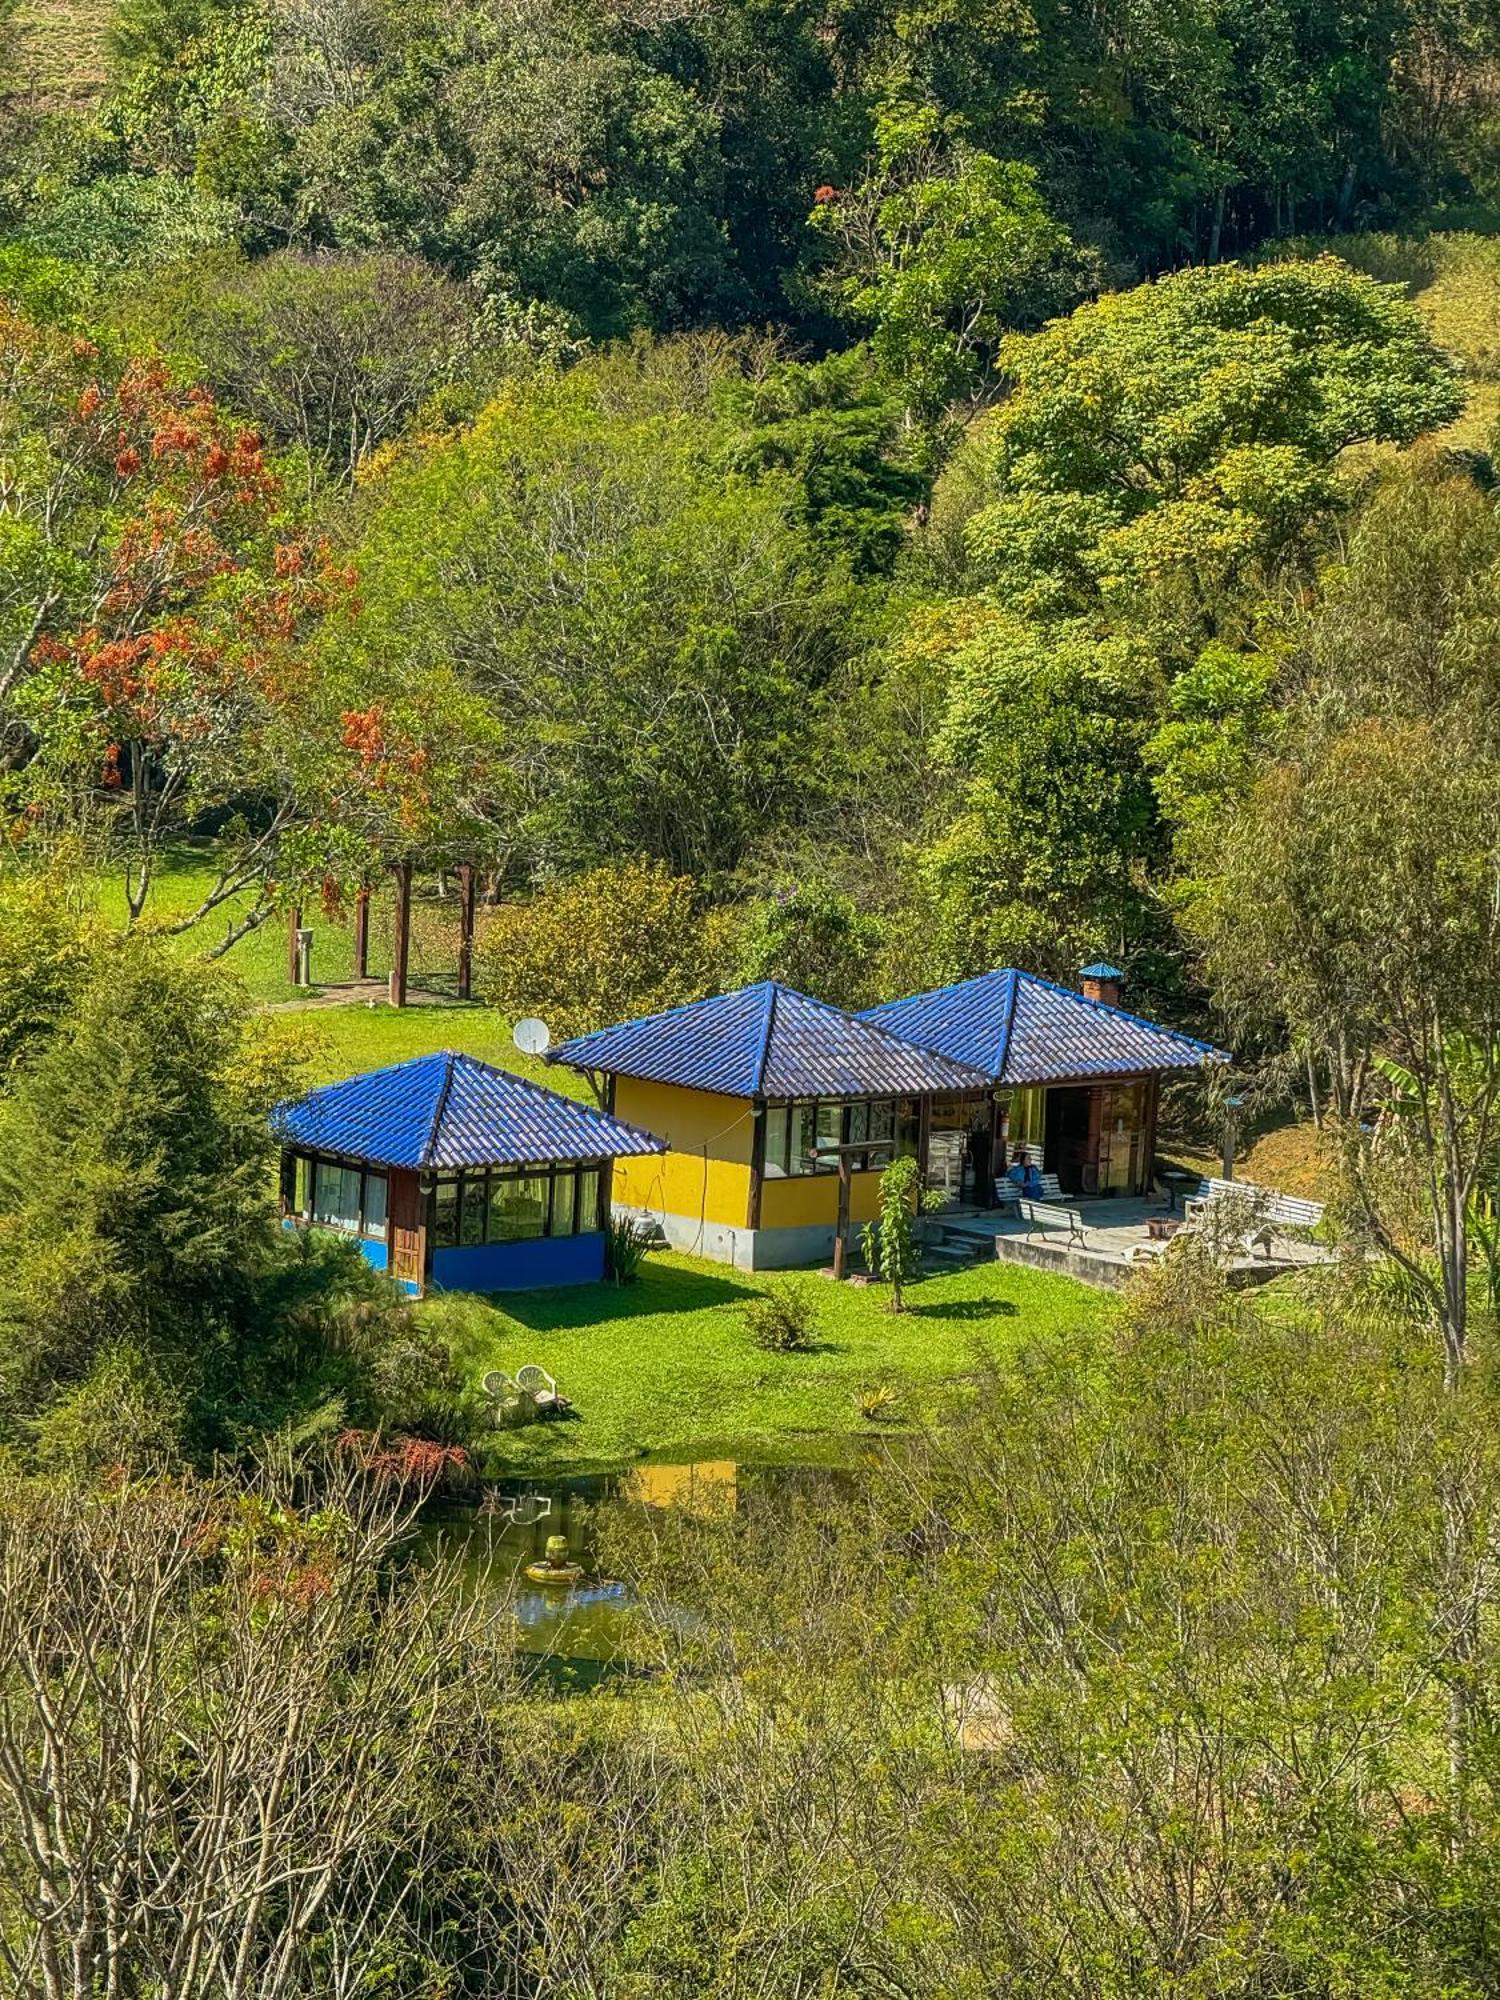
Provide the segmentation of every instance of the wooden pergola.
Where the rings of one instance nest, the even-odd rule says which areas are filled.
[[[393,1007],[407,1005],[409,984],[413,863],[405,858],[391,867],[395,887],[392,962],[388,980],[388,1000]],[[459,941],[457,965],[457,997],[464,1002],[472,997],[473,949],[475,926],[477,881],[474,863],[464,862],[456,866],[459,909]],[[368,880],[362,882],[355,897],[353,939],[354,976],[356,983],[369,980],[369,920],[371,889]],[[299,935],[302,929],[302,906],[294,905],[290,912],[288,951],[288,977],[294,986],[299,980]]]

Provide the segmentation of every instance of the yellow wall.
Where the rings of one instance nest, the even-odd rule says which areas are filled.
[[[749,1201],[752,1114],[750,1100],[620,1076],[616,1080],[614,1114],[666,1140],[670,1150],[664,1155],[618,1159],[615,1168],[613,1198],[621,1204],[745,1228]]]
[[[821,1224],[836,1225],[838,1214],[838,1178],[836,1173],[769,1179],[762,1186],[761,1227],[770,1228]],[[851,1177],[850,1215],[854,1224],[871,1220],[877,1212],[880,1172],[855,1172]]]
[[[1010,1094],[1009,1145],[1012,1151],[1020,1144],[1040,1148],[1045,1142],[1045,1089],[1039,1086],[1013,1089]]]

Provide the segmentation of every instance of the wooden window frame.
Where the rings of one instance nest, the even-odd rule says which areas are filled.
[[[426,1226],[434,1250],[471,1250],[489,1246],[488,1223],[494,1184],[510,1181],[544,1179],[547,1189],[544,1227],[539,1237],[509,1239],[520,1242],[595,1233],[602,1230],[611,1161],[606,1155],[596,1158],[566,1162],[545,1162],[502,1168],[463,1169],[438,1175],[425,1197]],[[450,1244],[437,1241],[437,1191],[439,1182],[450,1182],[456,1185],[455,1241]],[[487,1232],[479,1244],[463,1242],[463,1218],[471,1187],[482,1187]],[[572,1177],[571,1228],[555,1228],[558,1177]],[[586,1221],[581,1212],[583,1175],[592,1172],[598,1177],[594,1216]],[[505,1239],[495,1239],[503,1247]]]

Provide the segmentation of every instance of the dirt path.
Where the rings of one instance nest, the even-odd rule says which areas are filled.
[[[266,1003],[265,1012],[297,1012],[360,1005],[388,1005],[388,985],[385,979],[371,979],[328,985],[320,990],[293,999]],[[408,1007],[433,1006],[455,1007],[463,1004],[452,995],[408,986]]]

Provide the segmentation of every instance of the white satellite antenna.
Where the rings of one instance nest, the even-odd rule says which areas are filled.
[[[549,1049],[551,1041],[550,1031],[541,1019],[534,1017],[524,1017],[516,1022],[513,1029],[513,1040],[516,1047],[521,1053],[539,1057]]]

